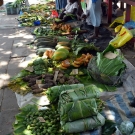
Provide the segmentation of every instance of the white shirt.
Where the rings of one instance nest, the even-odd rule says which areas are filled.
[[[65,10],[64,13],[69,13],[73,12],[73,11],[75,8],[78,9],[78,3],[76,2],[72,3],[74,4],[68,3],[65,8],[66,12]]]

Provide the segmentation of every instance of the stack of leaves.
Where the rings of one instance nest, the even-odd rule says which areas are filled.
[[[93,85],[88,85],[90,86],[70,90],[61,92],[59,100],[60,122],[62,126],[62,127],[66,133],[74,133],[83,132],[89,130],[97,129],[100,126],[104,125],[105,121],[104,117],[99,113],[102,109],[103,105],[103,103],[99,98],[99,92],[97,87]]]
[[[55,86],[48,89],[46,93],[48,98],[51,103],[54,103],[58,101],[60,93],[63,91],[64,91],[77,88],[84,87],[84,85],[82,84],[73,84],[69,85],[65,85]]]
[[[62,135],[62,130],[60,130],[60,127],[59,116],[58,112],[51,108],[49,108],[45,110],[40,111],[38,110],[36,105],[29,105],[28,103],[28,105],[22,108],[20,113],[16,115],[16,121],[13,126],[14,130],[14,135],[20,135],[21,132],[21,135],[51,135],[49,134],[54,135],[59,134],[57,135]]]

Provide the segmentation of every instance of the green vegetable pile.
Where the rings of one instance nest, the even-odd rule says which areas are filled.
[[[53,30],[51,28],[41,27],[37,27],[39,28],[35,28],[32,34],[35,34],[37,36],[54,36],[62,34],[61,33],[60,29],[59,31]]]
[[[47,59],[38,58],[33,61],[33,66],[34,72],[36,75],[40,75],[46,73],[48,70],[48,63]]]
[[[16,122],[13,127],[14,127],[14,135],[20,135],[21,132],[21,135],[62,135],[62,130],[60,128],[59,116],[58,112],[54,110],[54,109],[50,107],[49,109],[43,110],[38,111],[36,105],[28,105],[23,108],[22,108],[20,113],[16,115]]]

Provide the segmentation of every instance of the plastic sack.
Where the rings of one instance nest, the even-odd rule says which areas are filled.
[[[121,30],[116,36],[115,38],[111,40],[109,44],[111,44],[114,48],[118,48],[124,45],[130,40],[133,38],[133,35],[130,30],[129,30],[123,26]]]
[[[103,126],[105,123],[105,119],[99,112],[97,116],[89,117],[91,118],[82,119],[72,122],[68,122],[62,127],[66,134],[67,133],[76,133],[83,132],[89,130],[97,129],[99,126]]]
[[[134,30],[135,26],[135,22],[133,21],[132,21],[125,23],[124,26],[129,29],[132,29],[133,28]]]
[[[58,16],[58,12],[56,10],[52,10],[51,17],[52,18],[57,18]]]
[[[118,25],[115,29],[115,33],[117,33],[121,30],[122,26],[123,25]]]
[[[124,17],[122,15],[121,17],[117,17],[110,25],[109,27],[116,27],[115,24],[124,24],[123,19],[124,21]]]

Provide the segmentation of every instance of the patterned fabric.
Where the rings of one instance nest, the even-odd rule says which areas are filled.
[[[56,9],[59,10],[65,8],[67,4],[67,0],[57,0],[55,1],[56,5]]]
[[[106,102],[105,108],[102,114],[108,119],[112,120],[117,123],[119,124],[120,123],[125,120],[129,120],[130,121],[135,122],[135,108],[130,106],[129,103],[130,103],[134,100],[135,96],[135,92],[133,91],[129,91],[123,94],[115,94],[111,99],[106,101],[105,104]]]

